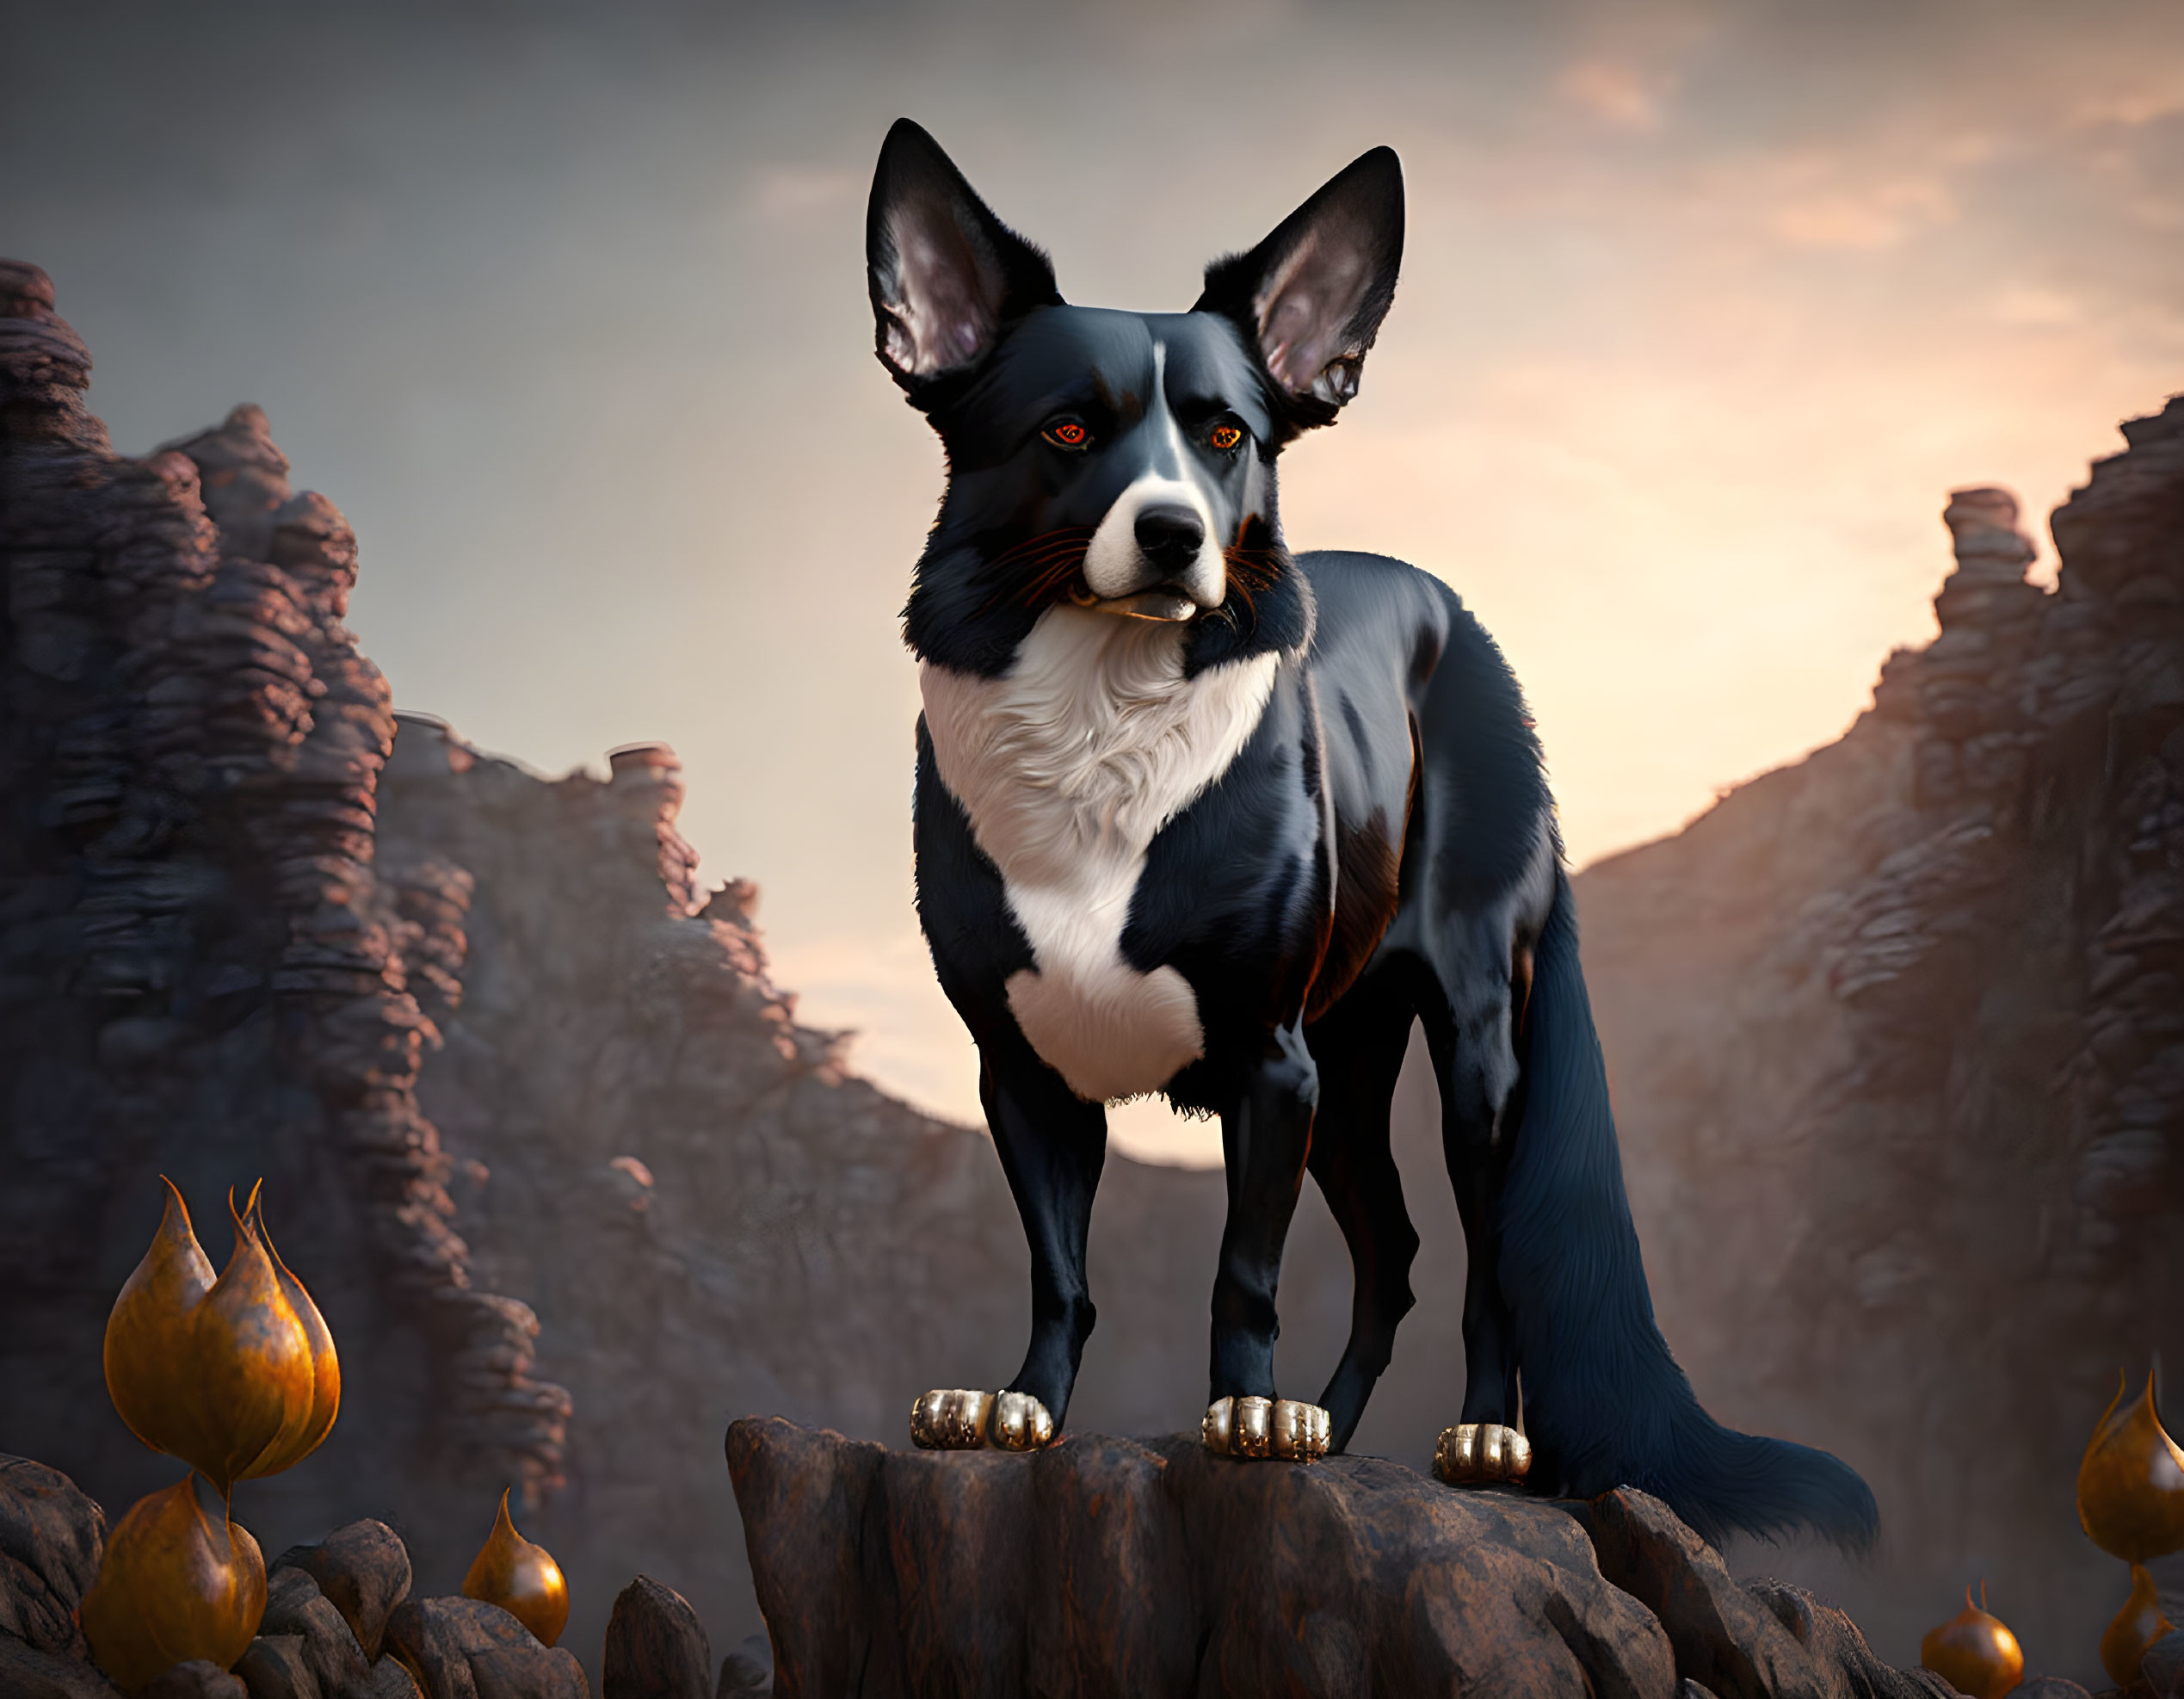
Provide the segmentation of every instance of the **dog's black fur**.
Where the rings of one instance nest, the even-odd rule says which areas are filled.
[[[1198,1005],[1203,1053],[1157,1085],[1178,1106],[1221,1115],[1230,1201],[1213,1298],[1210,1397],[1272,1395],[1279,1258],[1304,1173],[1310,1169],[1344,1233],[1355,1267],[1353,1333],[1322,1399],[1342,1449],[1389,1358],[1417,1244],[1390,1152],[1390,1101],[1414,1020],[1422,1022],[1441,1091],[1444,1150],[1469,1246],[1463,1421],[1527,1426],[1536,1488],[1586,1494],[1630,1483],[1657,1494],[1709,1537],[1811,1527],[1855,1548],[1875,1535],[1875,1504],[1855,1473],[1824,1452],[1724,1430],[1705,1413],[1657,1329],[1627,1202],[1542,757],[1516,682],[1491,639],[1439,581],[1391,559],[1286,551],[1275,504],[1276,455],[1301,430],[1336,418],[1392,298],[1404,229],[1400,168],[1385,148],[1353,163],[1254,250],[1214,263],[1189,314],[1143,315],[1065,306],[1045,255],[999,223],[923,130],[904,120],[888,135],[872,191],[867,252],[880,357],[946,444],[949,482],[905,612],[906,640],[930,670],[1003,681],[1049,609],[1089,601],[1087,552],[1103,519],[1163,452],[1147,411],[1166,406],[1195,511],[1139,512],[1140,590],[1172,590],[1197,524],[1225,540],[1222,590],[1180,624],[1183,678],[1274,656],[1266,706],[1236,757],[1151,838],[1119,943],[1130,969],[1179,971]],[[1033,1251],[1033,1332],[1013,1390],[1035,1394],[1060,1421],[1094,1319],[1083,1249],[1105,1146],[1105,1115],[1041,1058],[1011,1007],[1011,979],[1040,970],[1036,950],[921,719],[916,810],[918,905],[941,982],[980,1047],[983,1103]]]

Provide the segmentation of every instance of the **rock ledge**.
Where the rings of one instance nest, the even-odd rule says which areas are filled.
[[[898,1452],[773,1418],[745,1418],[730,1427],[725,1445],[782,1695],[1423,1695],[1737,1699],[1947,1699],[1940,1678],[1880,1664],[1846,1616],[1792,1587],[1737,1585],[1716,1554],[1655,1499],[1628,1489],[1580,1504],[1489,1491],[1456,1492],[1379,1458],[1344,1457],[1300,1468],[1212,1458],[1191,1435],[1136,1441],[1079,1434],[1034,1455]]]

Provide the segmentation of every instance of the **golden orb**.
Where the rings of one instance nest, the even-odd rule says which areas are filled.
[[[1921,1646],[1921,1666],[1938,1674],[1971,1699],[2002,1699],[2022,1678],[2025,1658],[2011,1629],[1985,1610],[1984,1581],[1981,1581],[1981,1603],[1975,1607],[1967,1585],[1964,1610],[1924,1635]]]

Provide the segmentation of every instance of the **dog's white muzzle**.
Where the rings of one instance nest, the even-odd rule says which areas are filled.
[[[1083,573],[1087,593],[1077,599],[1083,605],[1128,617],[1173,621],[1220,606],[1226,595],[1226,565],[1214,541],[1214,522],[1203,494],[1190,483],[1149,473],[1126,487],[1102,518],[1088,548]],[[1138,520],[1147,509],[1158,507],[1181,508],[1197,515],[1203,537],[1193,558],[1179,570],[1175,563],[1157,564],[1148,557],[1138,539]]]

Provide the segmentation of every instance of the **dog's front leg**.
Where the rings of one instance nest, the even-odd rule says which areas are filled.
[[[1207,1448],[1239,1457],[1276,1455],[1307,1461],[1325,1454],[1329,1438],[1329,1415],[1319,1406],[1275,1398],[1273,1347],[1279,1331],[1275,1294],[1283,1248],[1304,1176],[1318,1093],[1317,1072],[1298,1026],[1276,1030],[1267,1054],[1250,1068],[1234,1109],[1222,1118],[1228,1207],[1212,1301],[1211,1399],[1202,1432]]]
[[[1033,1309],[1031,1338],[1021,1368],[1000,1394],[960,1390],[928,1392],[912,1410],[912,1438],[928,1449],[970,1449],[989,1444],[1012,1450],[1030,1450],[1050,1442],[1065,1415],[1085,1343],[1096,1320],[1086,1277],[1086,1248],[1091,1208],[1105,1158],[1105,1106],[1082,1101],[1015,1034],[981,1041],[981,1096],[998,1153],[1021,1220],[1030,1252]]]

